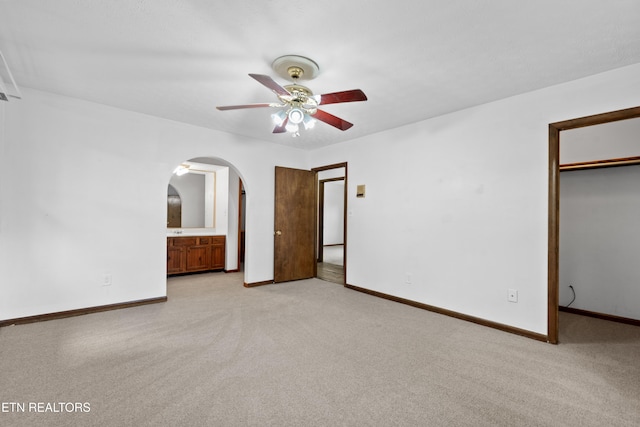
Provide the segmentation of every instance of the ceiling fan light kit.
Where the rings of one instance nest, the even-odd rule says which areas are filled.
[[[302,122],[304,118],[305,114],[300,108],[292,108],[289,110],[288,117],[290,122],[296,124],[298,124]]]
[[[186,174],[190,172],[190,169],[191,165],[187,164],[181,164],[174,170],[174,174],[178,176],[181,176]]]
[[[258,74],[248,74],[254,79],[271,90],[277,97],[280,103],[268,103],[221,106],[215,107],[222,111],[240,109],[270,107],[281,108],[283,109],[271,115],[275,126],[272,133],[281,133],[290,132],[294,137],[299,136],[300,123],[304,126],[305,130],[313,128],[317,119],[343,131],[349,129],[353,124],[319,109],[318,106],[327,104],[360,101],[366,101],[367,97],[362,91],[358,89],[319,95],[314,95],[310,89],[297,83],[299,79],[309,80],[315,78],[319,72],[319,68],[316,62],[306,57],[295,55],[284,55],[273,61],[272,66],[273,70],[283,78],[292,80],[293,84],[282,86],[277,83],[269,76]]]

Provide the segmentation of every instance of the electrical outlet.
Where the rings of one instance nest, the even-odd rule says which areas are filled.
[[[103,282],[103,286],[110,286],[112,283],[112,275],[108,273],[107,272],[104,276]]]
[[[412,282],[412,274],[410,273],[406,273],[405,283],[407,284],[411,284]]]
[[[508,301],[511,302],[518,302],[518,291],[514,289],[508,289]]]

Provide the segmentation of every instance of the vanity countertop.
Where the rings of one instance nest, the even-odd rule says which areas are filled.
[[[224,234],[217,233],[215,229],[211,228],[167,228],[167,237],[193,236],[213,236],[222,235]]]

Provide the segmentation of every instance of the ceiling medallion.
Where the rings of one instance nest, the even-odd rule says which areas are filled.
[[[271,66],[274,71],[281,77],[285,79],[294,81],[301,80],[311,80],[317,77],[320,71],[318,64],[314,61],[306,57],[297,55],[284,55],[274,60]]]

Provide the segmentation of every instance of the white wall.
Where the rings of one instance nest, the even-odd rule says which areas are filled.
[[[215,173],[210,173],[205,175],[204,207],[204,227],[215,228],[215,203],[216,195],[215,197],[217,181]]]
[[[348,283],[539,333],[547,333],[547,265],[548,123],[640,105],[640,64],[469,109],[318,150],[306,152],[27,89],[22,100],[7,109],[5,151],[0,172],[0,194],[13,202],[0,206],[0,319],[5,319],[165,295],[166,185],[173,170],[182,160],[197,157],[223,158],[234,165],[245,183],[247,195],[247,243],[245,281],[256,282],[273,279],[273,166],[307,168],[347,161],[349,165],[348,236]],[[17,183],[10,179],[21,172],[26,159],[32,171]],[[367,198],[355,199],[355,185],[367,184]],[[507,288],[519,290],[519,303],[507,303]],[[113,274],[113,286],[101,287],[104,272]],[[405,283],[408,272],[412,283]]]
[[[222,234],[227,235],[228,231],[228,216],[229,194],[229,167],[218,168],[216,172],[216,188],[215,207],[216,213],[215,217],[216,219],[215,224],[216,234]]]
[[[344,181],[329,181],[324,183],[324,216],[323,239],[323,244],[327,245],[344,244]]]
[[[570,307],[636,319],[640,319],[640,264],[637,259],[640,252],[640,165],[622,167],[562,172],[560,179],[560,305],[566,305],[573,299],[569,284],[576,290],[576,299]]]
[[[560,132],[560,164],[565,164],[640,156],[640,118],[625,120],[567,130]]]
[[[313,152],[310,167],[347,161],[349,173],[347,283],[542,334],[547,332],[548,123],[556,122],[640,105],[640,68],[640,64],[483,105],[345,143],[336,144]],[[358,184],[367,184],[367,198],[357,199],[354,193]],[[507,302],[508,288],[519,290],[519,303]],[[405,283],[409,273],[411,283]]]
[[[0,102],[0,171],[5,169],[7,166],[7,157],[5,151],[5,131],[6,127],[5,120],[5,110],[6,102]],[[1,230],[2,232],[3,217],[1,213],[3,212],[4,200],[4,175],[0,172],[0,243],[1,241],[2,237]],[[0,292],[3,286],[0,283]]]
[[[247,242],[245,282],[258,282],[273,279],[273,186],[274,166],[304,167],[305,156],[301,151],[70,98],[25,88],[22,100],[5,107],[4,138],[0,172],[0,221],[0,320],[156,297],[166,296],[166,198],[167,184],[175,167],[187,158],[204,157],[225,159],[239,171],[246,185],[247,197]],[[112,276],[112,286],[102,286],[105,273]]]
[[[238,237],[239,201],[239,177],[233,170],[229,170],[228,187],[228,211],[227,215],[228,219],[228,226],[226,248],[226,270],[234,270],[239,268],[238,263]]]

